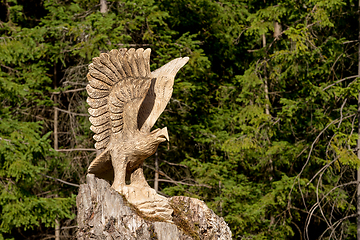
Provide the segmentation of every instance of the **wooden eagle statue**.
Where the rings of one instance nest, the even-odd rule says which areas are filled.
[[[174,59],[160,68],[152,72],[150,70],[150,49],[125,49],[112,50],[108,53],[103,53],[98,57],[93,58],[93,62],[89,66],[89,72],[87,76],[89,83],[86,88],[89,96],[86,102],[91,106],[88,110],[90,114],[91,130],[96,134],[92,137],[96,140],[95,148],[102,151],[90,165],[87,172],[96,176],[113,182],[112,187],[119,192],[125,194],[129,194],[129,188],[134,191],[139,188],[150,188],[143,174],[143,163],[145,159],[154,154],[159,144],[169,139],[167,127],[150,131],[170,100],[172,94],[175,75],[188,61],[188,57]],[[130,180],[130,184],[126,185],[126,180]]]

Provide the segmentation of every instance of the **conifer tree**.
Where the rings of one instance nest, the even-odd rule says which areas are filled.
[[[160,146],[157,156],[159,173],[158,190],[163,195],[186,195],[202,199],[218,214],[224,217],[231,227],[235,239],[314,239],[319,238],[353,239],[356,234],[356,169],[360,166],[356,154],[357,99],[359,88],[357,69],[357,2],[350,0],[302,0],[260,1],[162,0],[107,0],[105,13],[99,0],[31,0],[27,1],[5,0],[0,3],[0,180],[0,238],[38,238],[54,235],[55,218],[60,221],[62,237],[73,235],[76,228],[74,197],[77,193],[77,186],[85,181],[86,169],[95,156],[86,103],[87,66],[93,57],[114,48],[129,47],[152,48],[151,69],[155,69],[171,59],[182,56],[190,56],[190,62],[177,74],[172,100],[155,127],[168,126],[170,137],[169,146]],[[154,183],[156,166],[154,157],[145,161],[145,172],[150,184]]]

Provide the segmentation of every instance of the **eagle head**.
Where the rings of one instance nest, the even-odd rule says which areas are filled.
[[[159,128],[154,130],[151,132],[150,133],[151,137],[155,139],[155,142],[159,143],[158,144],[165,141],[169,141],[168,130],[167,132],[167,127],[163,127],[165,128],[159,129]]]
[[[151,132],[143,134],[140,134],[133,143],[134,144],[131,148],[130,146],[129,149],[133,149],[133,156],[138,156],[135,158],[139,158],[140,162],[141,162],[146,158],[154,154],[155,153],[157,148],[160,143],[169,140],[168,131],[167,132],[167,127],[165,127],[161,129],[156,129]]]
[[[148,154],[153,155],[155,152],[159,144],[166,141],[169,141],[168,130],[167,132],[167,127],[165,127],[161,129],[160,128],[156,129],[149,133],[147,140],[148,143],[146,147],[148,151]]]

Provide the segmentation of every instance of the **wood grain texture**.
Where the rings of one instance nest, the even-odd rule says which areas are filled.
[[[137,210],[130,204],[104,180],[96,178],[92,173],[87,176],[87,183],[80,185],[79,192],[76,200],[78,211],[77,219],[78,225],[77,237],[79,240],[92,239],[135,239],[184,240],[208,240],[212,239],[221,240],[229,240],[233,238],[230,229],[224,220],[207,207],[205,203],[197,199],[186,197],[173,197],[168,200],[174,208],[173,223],[162,222],[160,219],[147,217]]]
[[[139,127],[143,133],[151,130],[155,123],[166,107],[171,97],[173,90],[174,79],[177,72],[187,63],[189,59],[187,56],[183,58],[178,58],[171,61],[160,68],[151,73],[152,78],[152,82],[150,88],[144,101],[139,111],[138,122]]]
[[[119,50],[112,50],[108,53],[103,53],[98,57],[93,58],[93,62],[89,66],[89,72],[87,76],[89,83],[86,88],[89,96],[87,101],[90,106],[88,111],[91,116],[90,121],[92,124],[91,130],[95,131],[94,140],[101,141],[105,138],[110,137],[114,133],[122,132],[123,128],[118,126],[123,125],[123,111],[126,104],[131,104],[131,113],[126,115],[137,116],[140,105],[145,97],[151,82],[150,75],[150,67],[149,62],[150,50],[139,49],[135,51],[135,49],[123,49]],[[108,144],[98,143],[95,148],[105,149]],[[132,125],[137,127],[137,123],[131,123],[135,120],[131,117],[128,120],[128,126]],[[139,102],[134,105],[134,101]],[[112,123],[114,118],[116,122]]]
[[[142,213],[159,217],[166,221],[171,221],[173,211],[167,199],[157,194],[148,184],[144,176],[142,166],[146,158],[154,154],[159,144],[169,139],[167,128],[150,131],[170,100],[172,94],[175,75],[188,61],[188,57],[175,59],[154,72],[150,72],[150,49],[130,49],[112,50],[108,53],[102,53],[99,57],[93,58],[93,63],[89,65],[88,84],[86,88],[89,95],[88,102],[90,106],[88,110],[90,116],[91,130],[96,134],[92,137],[96,140],[95,148],[105,150],[89,165],[88,172],[112,182],[112,188],[125,195],[126,199],[137,207]],[[125,179],[130,179],[130,185],[126,184]]]

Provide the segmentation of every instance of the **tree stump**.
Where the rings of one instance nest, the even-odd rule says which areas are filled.
[[[219,239],[223,240],[227,239],[231,239],[231,232],[228,226],[222,218],[217,216],[212,210],[208,208],[204,202],[197,199],[180,196],[173,197],[168,200],[174,210],[173,217],[173,223],[167,222],[162,219],[156,218],[152,219],[144,216],[133,206],[127,202],[125,198],[113,189],[107,181],[97,178],[92,174],[87,174],[87,183],[80,186],[79,193],[77,197],[78,217],[78,231],[77,235],[78,239],[157,239],[162,240]]]

